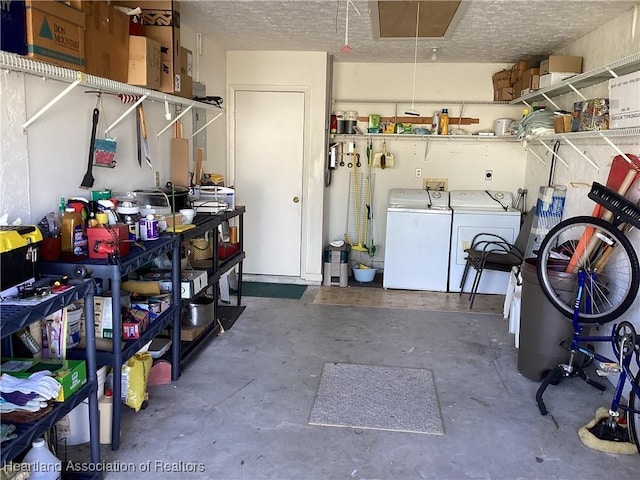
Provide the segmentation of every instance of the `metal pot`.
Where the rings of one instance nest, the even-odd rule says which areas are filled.
[[[188,304],[186,314],[182,315],[181,321],[184,326],[204,326],[210,324],[214,319],[214,306],[212,297],[202,296],[194,299]]]
[[[177,212],[182,209],[190,208],[188,198],[189,188],[182,186],[172,185],[171,181],[167,183],[165,187],[158,187],[159,190],[167,196],[170,205],[173,212]]]

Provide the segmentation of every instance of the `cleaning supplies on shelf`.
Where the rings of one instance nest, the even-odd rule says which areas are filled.
[[[449,123],[448,109],[447,108],[443,108],[441,113],[440,116],[439,123],[440,121],[440,127],[439,134],[442,135],[448,135]]]
[[[23,462],[29,464],[30,468],[30,474],[29,479],[34,480],[57,480],[61,479],[62,467],[62,463],[48,448],[44,438],[37,438],[32,443],[32,447],[24,458]]]

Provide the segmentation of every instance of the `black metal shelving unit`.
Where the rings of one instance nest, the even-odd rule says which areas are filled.
[[[145,344],[150,341],[162,330],[171,325],[172,329],[172,346],[171,350],[172,378],[175,382],[180,376],[180,248],[178,236],[164,233],[159,239],[142,243],[143,247],[132,245],[130,253],[120,259],[117,264],[110,263],[106,260],[86,259],[75,262],[41,262],[40,271],[49,275],[71,275],[76,266],[82,265],[91,270],[94,278],[101,278],[108,281],[112,296],[113,346],[111,351],[99,351],[96,355],[99,364],[113,366],[113,397],[117,399],[121,398],[121,366]],[[168,252],[172,257],[172,289],[173,305],[152,323],[139,339],[125,342],[123,347],[120,309],[121,287],[122,278],[148,264],[157,257]],[[120,418],[122,405],[120,401],[114,401],[112,423],[112,450],[118,450],[120,441]],[[88,349],[71,349],[68,353],[69,358],[85,359],[88,354]],[[91,317],[87,313],[85,318],[93,318],[93,303],[91,303]],[[87,332],[87,343],[90,336]],[[92,321],[85,324],[93,325]]]
[[[236,307],[219,305],[218,292],[216,288],[213,289],[214,318],[239,316],[245,308],[240,306],[241,300],[242,272],[242,263],[245,257],[243,238],[243,215],[246,210],[244,206],[238,206],[233,210],[220,212],[212,215],[202,214],[197,215],[192,222],[196,227],[179,234],[181,242],[209,233],[213,240],[213,259],[192,262],[193,267],[199,269],[206,269],[208,273],[208,285],[215,285],[225,273],[238,265],[238,287],[236,293]],[[234,218],[238,218],[238,236],[239,248],[237,253],[222,260],[218,257],[218,240],[217,229],[220,224]],[[210,325],[192,341],[180,341],[180,360],[182,368],[195,358],[202,348],[207,345],[212,338],[219,334],[220,327],[217,321]]]
[[[2,466],[31,446],[32,441],[43,434],[84,400],[88,398],[89,406],[90,440],[90,456],[92,464],[100,464],[99,430],[97,388],[97,365],[95,343],[95,327],[93,322],[87,322],[86,327],[87,346],[85,358],[87,371],[87,382],[66,401],[55,404],[51,410],[35,422],[16,425],[17,438],[2,443],[1,454]],[[82,280],[77,282],[68,290],[51,297],[36,305],[25,306],[0,304],[0,319],[1,331],[5,352],[11,353],[10,340],[10,336],[22,328],[83,298],[85,305],[85,313],[89,318],[93,318],[94,309],[93,298],[94,281],[90,280]],[[101,472],[94,472],[89,475],[83,474],[82,478],[101,479]],[[77,475],[65,475],[65,478],[77,478]]]

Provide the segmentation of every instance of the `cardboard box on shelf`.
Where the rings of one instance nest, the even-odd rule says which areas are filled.
[[[129,43],[128,70],[128,79],[127,83],[157,90],[161,89],[161,47],[160,43],[150,38],[139,36],[129,36]]]
[[[193,341],[209,327],[209,325],[202,326],[182,326],[180,330],[180,341]]]
[[[610,128],[628,128],[640,126],[640,70],[614,79],[609,80],[609,98]]]
[[[571,127],[572,119],[571,115],[554,115],[554,129],[555,133],[564,133],[571,132]]]
[[[507,88],[503,88],[496,90],[494,90],[494,101],[508,101],[513,100],[514,96],[513,95],[513,87],[505,87]]]
[[[85,71],[85,42],[84,38],[85,18],[85,12],[61,2],[49,1],[39,1],[27,0],[24,5],[26,6],[26,28],[27,56],[35,59],[80,71]]]
[[[564,80],[576,75],[575,73],[569,72],[556,72],[552,73],[548,73],[543,75],[540,75],[539,80],[539,86],[541,89],[558,84]]]
[[[537,88],[533,86],[535,77],[538,77],[538,84],[539,82],[539,68],[531,68],[526,70],[522,73],[521,82],[522,89],[530,89]]]
[[[39,371],[48,370],[52,373],[52,377],[56,379],[62,386],[55,401],[59,402],[63,402],[67,400],[86,383],[87,379],[85,361],[79,360],[45,359],[25,358],[3,358],[0,368],[0,373],[6,373],[18,378],[27,378],[34,373]]]
[[[145,36],[159,42],[162,48],[161,57],[161,84],[160,91],[181,96],[186,96],[181,86],[182,82],[180,74],[180,19],[179,2],[170,0],[147,1],[143,2],[118,0],[114,4],[132,8],[141,7],[142,11],[143,31]],[[188,92],[189,99],[192,92]]]
[[[3,3],[0,18],[0,49],[7,52],[16,53],[20,55],[27,55],[26,28],[26,10],[23,2],[12,1]]]
[[[85,22],[86,26],[85,33],[85,64],[87,73],[125,83],[128,79],[129,31],[129,17],[125,14],[112,7],[105,1],[83,1],[82,8],[86,16]]]
[[[199,270],[185,270],[181,272],[181,299],[190,299],[208,286],[208,272]],[[172,291],[172,283],[171,279],[172,273],[165,271],[153,271],[145,274],[143,277],[148,280],[159,282],[161,293],[167,293]]]
[[[492,80],[494,91],[502,88],[506,88],[512,86],[511,79],[511,70],[504,69],[500,71],[493,74]]]
[[[123,340],[132,340],[139,339],[141,335],[145,332],[149,324],[150,318],[148,311],[136,308],[131,308],[123,319],[122,326],[122,336]]]
[[[582,57],[578,56],[552,56],[540,63],[540,75],[556,72],[570,72],[575,74],[582,72]]]
[[[193,55],[191,51],[183,47],[180,47],[180,79],[181,83],[180,88],[180,95],[189,99],[193,98]]]
[[[513,85],[513,98],[517,98],[521,96],[522,86],[523,88],[522,82],[521,80],[517,80]]]

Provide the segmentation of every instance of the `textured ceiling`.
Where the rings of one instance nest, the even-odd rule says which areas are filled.
[[[414,62],[414,39],[379,39],[376,16],[377,8],[376,2],[352,0],[359,13],[351,6],[349,10],[349,39],[350,53],[341,53],[345,35],[345,19],[347,0],[199,0],[181,0],[182,21],[228,50],[326,51],[334,56],[336,61],[357,62]],[[450,38],[419,40],[418,62],[429,62],[433,47],[438,47],[438,62],[473,63],[510,63],[522,58],[542,57],[551,53],[594,30],[608,21],[631,9],[638,1],[538,0],[471,0]]]

